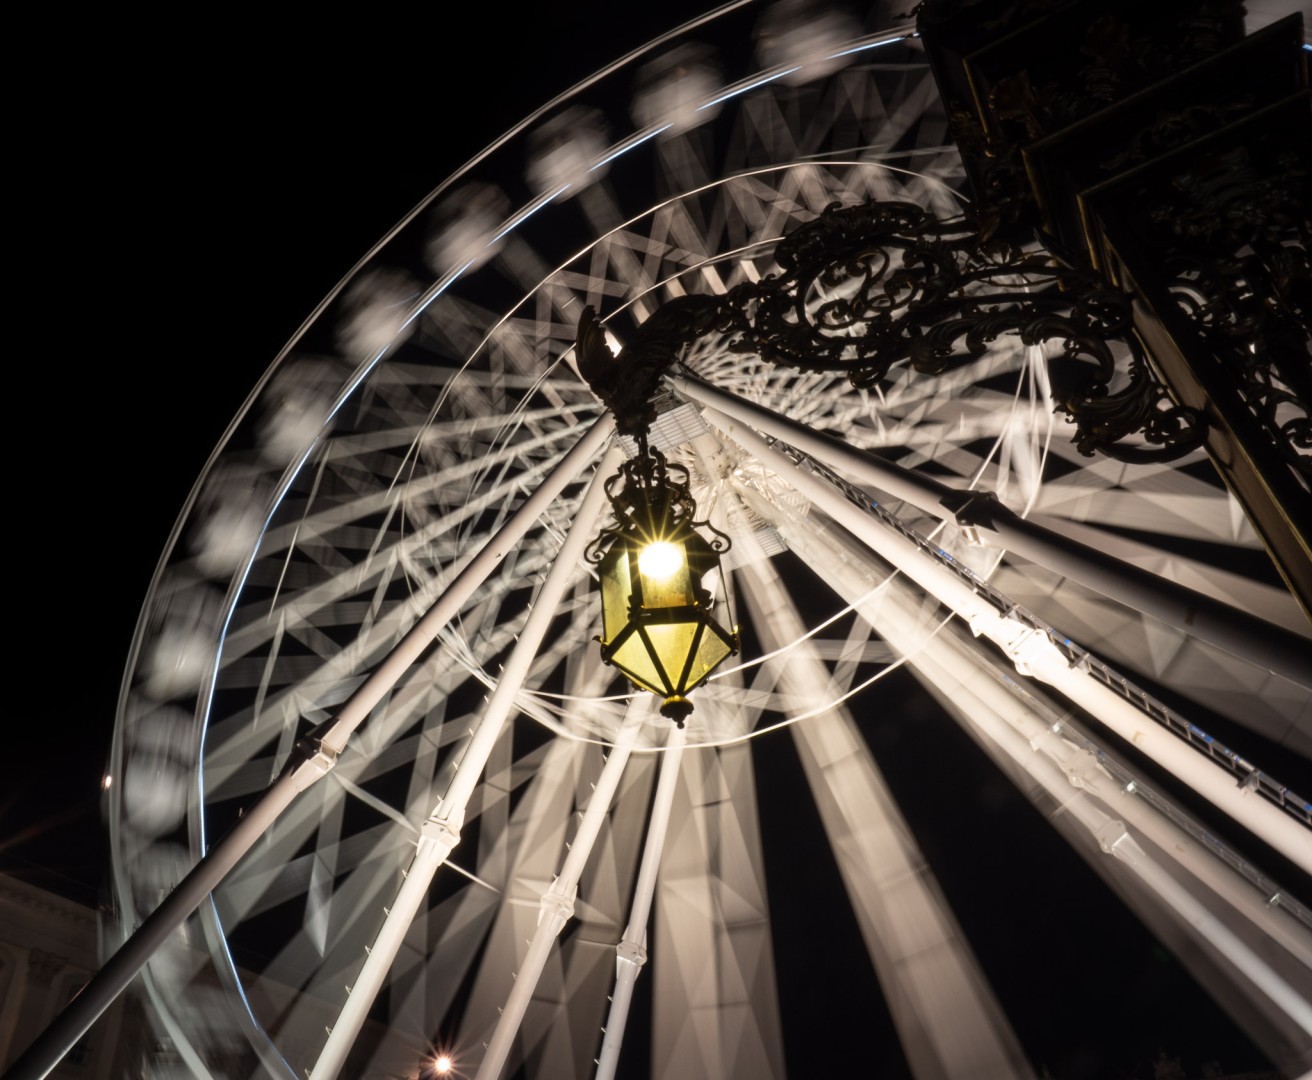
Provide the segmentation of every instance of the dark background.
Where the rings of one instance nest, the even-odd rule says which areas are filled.
[[[191,40],[159,40],[159,28],[116,23],[82,28],[48,76],[77,89],[71,100],[22,117],[23,288],[11,310],[12,327],[34,334],[9,357],[18,392],[9,399],[11,578],[17,648],[0,814],[0,867],[78,899],[94,900],[105,855],[98,805],[120,683],[134,629],[158,559],[194,482],[254,385],[305,318],[362,256],[439,183],[527,114],[603,66],[704,9],[688,0],[625,14],[622,24],[597,0],[554,11],[467,7],[459,30],[432,19],[420,25],[396,11],[361,11],[285,33],[260,23],[208,25]]]
[[[647,9],[588,1],[558,12],[462,7],[462,29],[370,9],[285,32],[260,24],[223,23],[179,31],[122,23],[83,27],[51,60],[43,83],[62,92],[21,112],[20,291],[11,311],[16,391],[9,401],[10,684],[0,808],[0,869],[91,905],[99,901],[107,852],[98,803],[124,662],[155,565],[191,486],[253,386],[303,319],[383,234],[450,173],[538,105],[702,8],[686,1]],[[1234,1071],[1263,1066],[1263,1060],[1002,777],[985,770],[965,785],[894,788],[908,815],[940,822],[921,839],[949,894],[969,897],[974,881],[989,879],[997,898],[989,905],[954,904],[983,961],[1005,972],[1014,941],[1006,909],[1033,906],[1035,882],[1048,873],[1086,875],[1084,907],[1051,914],[1037,929],[1057,971],[1115,940],[1127,958],[1114,985],[1091,964],[1087,983],[1060,1023],[1012,1015],[1024,1041],[1041,1040],[1054,1078],[1142,1075],[1160,1051],[1183,1057],[1191,1075],[1210,1057]],[[891,1037],[869,966],[849,928],[799,947],[776,941],[784,1013],[803,1016],[809,1028],[785,1032],[792,1075],[824,1075],[823,1031],[828,1024],[870,1025],[873,1039]],[[875,752],[933,759],[943,753],[943,733],[913,726],[917,705],[909,687],[904,728],[875,727]],[[773,880],[799,874],[818,892],[839,887],[832,861],[817,848],[799,850],[792,865],[766,864]],[[1106,1034],[1086,1005],[1112,993],[1123,1001],[1116,1015],[1138,1014],[1140,1030]],[[811,896],[795,889],[770,901],[779,924],[806,925]],[[846,989],[847,1013],[811,992],[817,960],[831,983]],[[987,843],[958,825],[986,812],[1002,841]],[[763,831],[795,825],[777,804],[765,803]],[[786,782],[795,765],[781,759],[761,763]],[[1017,1000],[1057,988],[1018,984]]]

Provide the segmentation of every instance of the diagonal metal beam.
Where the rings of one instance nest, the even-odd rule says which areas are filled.
[[[850,713],[841,706],[790,727],[822,822],[909,1064],[918,1080],[1014,1080],[1035,1075],[955,920]],[[766,649],[775,649],[805,633],[794,603],[770,563],[756,563],[738,570],[742,596]],[[781,666],[780,678],[786,692],[802,701],[822,700],[831,689],[827,670],[803,643]]]
[[[515,699],[573,577],[605,499],[604,482],[615,469],[623,453],[613,442],[598,466],[574,524],[542,586],[534,606],[471,739],[462,756],[451,785],[422,828],[418,849],[341,1013],[311,1073],[311,1080],[331,1080],[338,1075],[394,960],[410,924],[426,898],[432,878],[458,843],[468,803],[505,725],[516,708]]]
[[[212,847],[13,1065],[13,1079],[47,1076],[161,946],[273,824],[299,794],[332,769],[350,736],[544,511],[610,438],[614,418],[604,413],[487,544],[473,556],[441,596],[313,739],[304,740],[283,772],[242,817],[232,831]]]
[[[667,381],[682,394],[739,422],[782,440],[831,467],[855,477],[946,522],[973,527],[989,534],[997,545],[1069,577],[1117,601],[1171,625],[1188,629],[1190,634],[1304,687],[1312,683],[1308,660],[1309,640],[1194,590],[1186,588],[1021,517],[984,492],[961,491],[850,446],[839,440],[686,374],[667,374]]]
[[[974,633],[989,638],[1013,660],[1019,672],[1050,685],[1163,766],[1230,817],[1244,825],[1307,872],[1312,874],[1312,852],[1306,828],[1278,807],[1237,786],[1232,777],[1167,730],[1144,722],[1144,714],[1119,695],[1070,663],[1049,638],[1023,622],[1003,615],[956,575],[921,552],[910,540],[893,532],[823,478],[803,470],[748,427],[708,408],[704,418],[752,454],[766,468],[786,478],[799,492],[968,623]]]

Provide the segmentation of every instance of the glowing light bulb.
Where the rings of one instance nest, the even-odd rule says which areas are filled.
[[[450,1075],[453,1065],[452,1059],[446,1055],[441,1055],[434,1059],[433,1066],[435,1073],[440,1076]]]
[[[640,554],[638,562],[640,572],[645,576],[656,581],[666,580],[678,571],[683,564],[683,553],[680,547],[667,541],[656,541],[646,546]]]

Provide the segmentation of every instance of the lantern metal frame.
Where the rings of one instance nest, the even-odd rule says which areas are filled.
[[[690,471],[648,446],[645,435],[637,436],[638,452],[604,483],[616,519],[588,546],[587,559],[598,567],[603,597],[603,634],[596,637],[604,663],[618,668],[634,685],[664,698],[660,712],[681,728],[693,708],[686,694],[705,683],[717,666],[740,651],[740,640],[720,556],[731,548],[731,538],[705,519],[697,520],[697,506],[690,490]],[[638,566],[643,551],[654,542],[669,542],[681,548],[687,581],[678,596],[664,589],[663,602],[651,603],[649,575]],[[656,628],[690,624],[693,628],[678,656],[666,656],[651,632]],[[702,583],[717,570],[724,589],[723,607],[729,616],[727,624],[711,612],[720,605]],[[645,673],[619,655],[636,637],[642,644],[642,658],[651,662]],[[707,634],[717,640],[724,651],[712,645],[713,661],[697,667],[698,659],[706,657]]]

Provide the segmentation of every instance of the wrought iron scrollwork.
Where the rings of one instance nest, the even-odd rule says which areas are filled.
[[[1132,325],[1131,299],[1092,273],[1069,268],[1047,253],[982,240],[977,224],[969,219],[939,220],[914,203],[872,200],[855,206],[834,205],[778,243],[778,273],[738,285],[721,298],[683,296],[649,319],[619,357],[585,360],[590,311],[579,328],[580,371],[616,414],[622,431],[646,430],[651,394],[683,346],[714,330],[726,336],[730,350],[755,353],[768,362],[808,371],[843,371],[857,388],[875,387],[901,362],[930,377],[976,358],[1003,335],[1016,335],[1024,345],[1060,345],[1050,364],[1056,407],[1076,424],[1075,445],[1086,456],[1098,451],[1123,461],[1169,461],[1199,446],[1205,436],[1202,414],[1174,404],[1154,375]]]
[[[708,521],[696,519],[697,507],[691,492],[689,471],[685,466],[668,461],[660,451],[648,446],[645,436],[638,435],[638,454],[621,464],[619,471],[606,480],[604,488],[615,518],[588,546],[584,556],[590,563],[600,563],[616,538],[632,531],[636,525],[645,534],[650,534],[652,521],[661,521],[674,528],[685,527],[698,531],[714,552],[722,554],[731,548],[731,538]]]
[[[1306,492],[1312,486],[1312,235],[1305,209],[1312,182],[1306,164],[1293,154],[1275,154],[1265,174],[1254,167],[1247,153],[1239,149],[1208,163],[1209,167],[1175,177],[1169,190],[1154,202],[1145,200],[1145,217],[1162,234],[1163,278],[1170,293],[1209,352],[1224,363],[1243,402]]]
[[[725,297],[738,333],[732,348],[757,352],[766,359],[805,370],[845,370],[855,387],[875,387],[903,360],[925,375],[938,375],[981,354],[1002,335],[1016,335],[1024,345],[1058,344],[1062,352],[1050,362],[1056,406],[1076,424],[1075,445],[1086,456],[1098,451],[1124,461],[1169,460],[1202,445],[1204,420],[1198,412],[1175,405],[1155,377],[1133,328],[1130,298],[1093,273],[1067,267],[1047,252],[983,242],[973,221],[963,218],[943,222],[913,204],[887,202],[845,207],[834,205],[781,242],[775,256],[781,273],[736,288]]]

